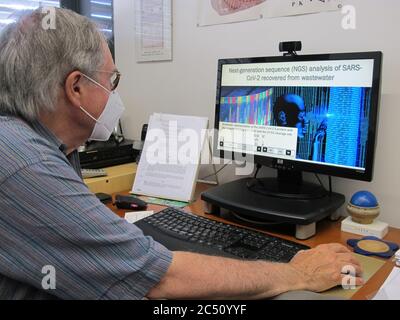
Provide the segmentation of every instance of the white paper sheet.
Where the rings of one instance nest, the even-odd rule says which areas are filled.
[[[138,212],[127,212],[125,215],[125,219],[130,223],[134,223],[143,219],[154,214],[154,211],[140,211]]]
[[[325,1],[305,0],[268,0],[267,5],[263,7],[264,10],[263,15],[266,17],[275,17],[290,16],[317,13],[328,11],[334,11],[339,10],[342,6],[343,0],[329,0]]]
[[[300,15],[331,11],[341,10],[343,0],[328,0],[324,1],[306,0],[198,0],[198,26],[205,26],[241,22],[266,18]]]
[[[172,4],[171,0],[135,0],[135,10],[136,16],[135,20],[136,26],[136,57],[138,62],[160,61],[167,60],[172,60]]]
[[[146,139],[136,175],[132,193],[136,194],[179,201],[190,202],[193,198],[198,172],[201,152],[205,138],[208,122],[208,118],[163,114],[154,114],[150,118]]]
[[[396,267],[395,267],[383,285],[380,289],[377,294],[373,299],[374,300],[400,300],[400,268]]]

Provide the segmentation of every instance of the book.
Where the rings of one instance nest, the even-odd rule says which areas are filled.
[[[156,113],[150,117],[146,138],[131,193],[147,196],[177,201],[190,202],[193,200],[199,168],[201,155],[208,125],[208,119],[203,117],[177,115]]]

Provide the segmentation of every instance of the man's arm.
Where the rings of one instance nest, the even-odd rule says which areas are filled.
[[[172,253],[149,237],[145,237],[137,227],[118,217],[98,200],[88,189],[72,168],[64,159],[55,157],[51,152],[46,155],[47,159],[20,169],[12,175],[0,186],[0,275],[16,280],[33,289],[42,290],[43,267],[50,266],[54,268],[56,288],[46,292],[61,299],[82,299],[86,300],[103,299],[142,299],[164,276],[172,260]]]
[[[288,264],[271,263],[262,261],[245,261],[180,252],[175,252],[171,266],[161,282],[148,293],[147,297],[153,299],[203,298],[212,299],[226,298],[237,299],[259,299],[271,297],[290,291],[303,290],[321,292],[341,284],[343,276],[342,271],[344,266],[352,266],[357,272],[356,284],[362,284],[360,265],[347,248],[337,244],[321,245],[315,249],[301,252]]]

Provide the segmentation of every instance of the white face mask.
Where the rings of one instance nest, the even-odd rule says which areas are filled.
[[[91,135],[89,139],[91,141],[107,141],[110,137],[115,128],[118,124],[118,122],[125,109],[122,101],[119,95],[116,91],[110,91],[106,88],[94,80],[84,74],[86,78],[110,93],[108,101],[102,113],[98,119],[96,119],[90,114],[81,106],[80,109],[96,123]]]

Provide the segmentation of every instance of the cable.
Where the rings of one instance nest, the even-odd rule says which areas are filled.
[[[315,175],[323,189],[326,190],[326,189],[321,180],[319,176],[317,175],[319,174],[315,174]]]
[[[211,177],[216,176],[230,164],[232,163],[227,163],[229,164],[226,164],[221,168],[215,172],[200,179],[201,180],[206,180],[206,179]]]
[[[331,195],[333,191],[332,190],[332,177],[330,176],[328,176],[329,182],[329,190],[328,190],[330,195]],[[315,174],[315,175],[318,180],[320,184],[323,188],[325,190],[326,190],[325,186],[323,184],[319,176],[317,175],[319,174]]]
[[[258,164],[256,166],[256,171],[254,177],[254,179],[257,179],[257,176],[259,172],[262,167],[262,165]]]
[[[123,132],[121,120],[119,120],[119,128],[122,136],[124,136],[124,133]]]

